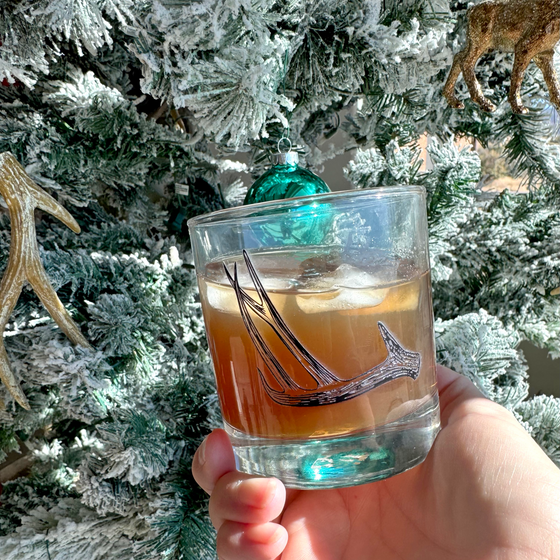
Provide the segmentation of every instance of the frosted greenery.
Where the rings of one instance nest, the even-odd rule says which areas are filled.
[[[466,3],[455,0],[140,0],[4,0],[0,6],[0,152],[11,151],[35,181],[65,205],[83,227],[78,236],[46,214],[36,214],[42,259],[52,283],[94,349],[74,348],[50,318],[31,290],[24,290],[4,335],[12,367],[29,399],[32,411],[21,410],[1,387],[0,395],[8,405],[0,413],[0,457],[25,447],[34,461],[29,473],[3,485],[0,512],[0,555],[3,560],[189,560],[214,558],[214,534],[206,514],[204,493],[194,484],[189,471],[194,450],[219,417],[185,222],[190,216],[242,203],[251,175],[259,175],[284,132],[299,146],[302,163],[317,171],[326,160],[349,150],[357,150],[345,173],[357,188],[420,183],[427,189],[438,360],[470,377],[488,397],[510,408],[549,456],[560,466],[560,403],[552,396],[529,397],[530,376],[518,343],[528,340],[559,358],[560,354],[560,274],[560,146],[542,76],[533,64],[526,75],[523,92],[530,114],[513,115],[506,100],[512,57],[500,54],[483,57],[476,70],[484,90],[498,108],[494,114],[483,113],[470,101],[462,79],[457,86],[466,110],[450,110],[440,93],[453,57],[464,41]],[[456,149],[453,138],[468,135],[483,143],[505,143],[505,156],[530,187],[530,193],[490,195],[479,191],[480,162],[474,151]],[[10,241],[10,221],[0,200],[0,272],[5,269]],[[428,170],[423,172],[416,142],[425,131],[431,135]]]

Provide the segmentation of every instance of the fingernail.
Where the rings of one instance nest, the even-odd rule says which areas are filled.
[[[284,535],[284,531],[283,529],[279,527],[271,534],[267,542],[267,544],[273,544],[279,541]]]
[[[204,465],[206,461],[206,443],[207,439],[205,438],[202,443],[198,449],[197,455],[198,461],[200,465]]]
[[[255,478],[242,481],[238,484],[238,497],[241,502],[252,507],[265,508],[272,502],[277,492],[278,484],[276,479],[269,479]]]

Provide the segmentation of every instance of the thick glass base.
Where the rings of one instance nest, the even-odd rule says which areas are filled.
[[[236,430],[225,422],[225,428],[232,442],[238,468],[242,472],[279,478],[288,488],[308,489],[332,488],[358,485],[393,476],[414,467],[425,459],[440,428],[438,393],[413,412],[389,424],[349,435],[317,439],[279,439],[255,437]]]

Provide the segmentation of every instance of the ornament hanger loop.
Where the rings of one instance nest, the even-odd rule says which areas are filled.
[[[278,153],[288,153],[292,151],[292,144],[291,140],[287,137],[284,136],[278,140],[277,149],[278,149]],[[288,144],[288,148],[286,152],[282,152],[281,143],[284,142]]]

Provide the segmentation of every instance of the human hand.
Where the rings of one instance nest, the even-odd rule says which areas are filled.
[[[338,489],[302,491],[286,489],[280,481],[241,473],[235,470],[234,456],[227,434],[221,429],[211,433],[196,453],[193,464],[193,474],[198,484],[211,495],[209,506],[210,516],[217,531],[217,548],[220,560],[330,560],[405,559],[432,560],[458,558],[462,560],[560,559],[560,472],[508,410],[484,398],[468,379],[446,368],[437,367],[442,428],[426,460],[415,468],[394,477],[361,486]]]

